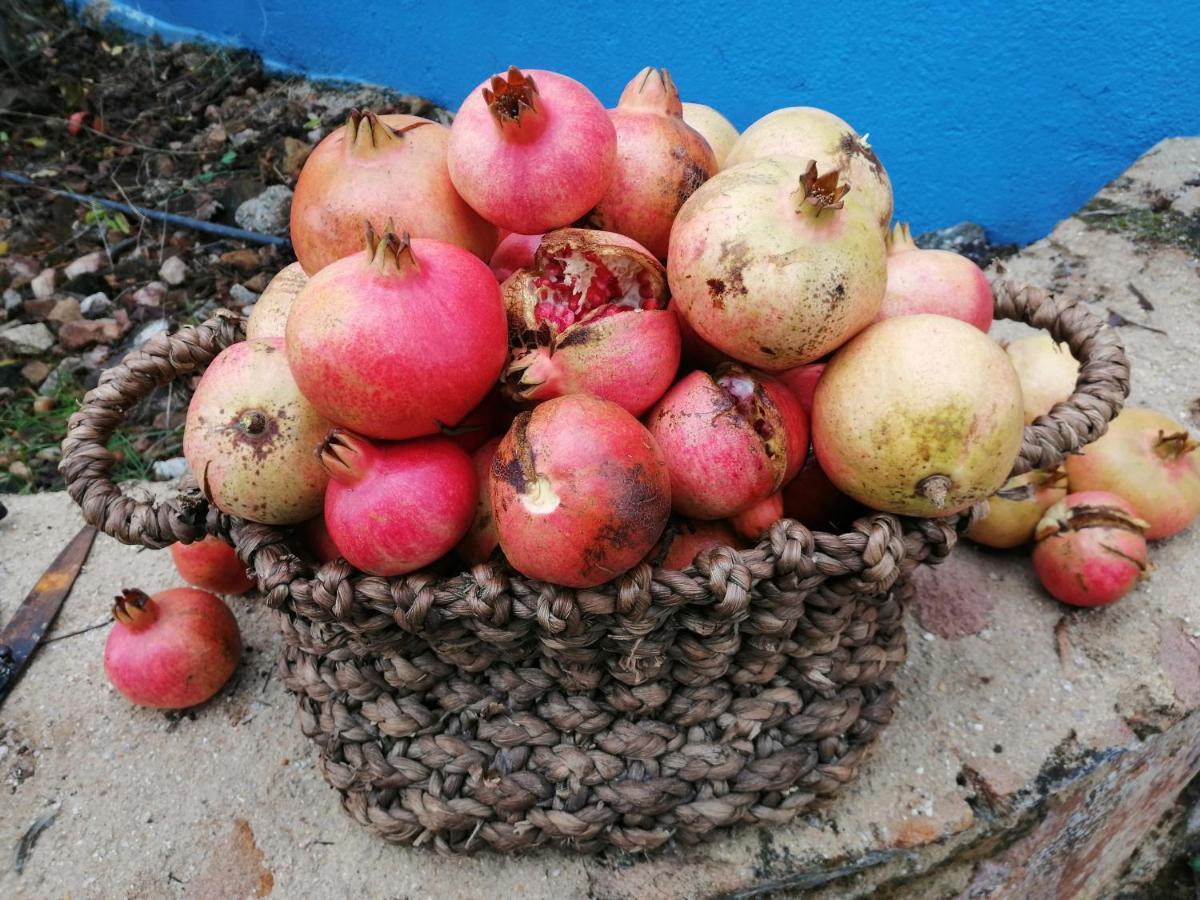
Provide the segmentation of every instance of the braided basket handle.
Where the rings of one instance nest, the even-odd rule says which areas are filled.
[[[1115,331],[1082,304],[1052,295],[1042,289],[998,279],[993,285],[996,316],[1025,323],[1048,332],[1055,341],[1065,342],[1080,365],[1074,393],[1025,428],[1021,449],[1012,471],[1014,476],[1035,469],[1051,469],[1063,463],[1067,456],[1103,435],[1109,423],[1120,411],[1129,392],[1130,370],[1121,342]]]
[[[86,394],[79,410],[70,417],[59,468],[71,497],[81,507],[85,521],[125,543],[160,548],[179,541],[193,542],[213,529],[205,520],[218,518],[197,490],[164,500],[138,499],[125,495],[109,478],[115,459],[106,444],[137,402],[174,379],[201,370],[224,348],[244,338],[244,319],[231,313],[221,313],[201,325],[186,327],[171,335],[159,335],[125,357],[121,364],[104,372],[97,387]]]
[[[244,338],[244,320],[231,313],[222,313],[201,325],[186,327],[171,335],[159,335],[102,375],[99,385],[85,396],[80,409],[70,417],[60,468],[71,496],[80,506],[86,521],[123,542],[155,548],[197,540],[211,531],[227,532],[230,520],[211,509],[196,489],[165,500],[136,499],[126,495],[109,478],[115,460],[106,445],[135,403],[175,378],[202,370],[222,349]],[[994,286],[996,315],[1047,330],[1055,340],[1066,342],[1081,365],[1075,393],[1027,428],[1013,474],[1060,465],[1067,455],[1099,437],[1122,406],[1129,387],[1129,368],[1117,334],[1081,304],[1053,297],[1041,289],[998,281]]]

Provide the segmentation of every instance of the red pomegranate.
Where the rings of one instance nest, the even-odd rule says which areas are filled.
[[[241,595],[255,588],[255,581],[248,576],[246,564],[241,561],[232,547],[215,536],[209,536],[190,544],[176,543],[171,545],[170,552],[176,568],[185,581],[199,588],[220,594]]]
[[[395,440],[438,433],[445,426],[456,426],[481,402],[497,381],[506,359],[507,332],[499,288],[487,265],[461,248],[435,240],[401,237],[390,231],[377,238],[368,225],[367,250],[337,261],[319,272],[297,296],[287,323],[287,356],[297,383],[312,404],[333,422],[370,437]]]
[[[336,260],[361,251],[363,221],[381,224],[394,219],[413,237],[434,239],[457,245],[487,261],[499,241],[496,228],[473,211],[454,189],[446,163],[451,131],[445,126],[419,117],[401,114],[378,116],[368,111],[351,110],[345,127],[328,135],[310,154],[297,181],[291,207],[290,237],[299,263],[310,276]]]
[[[670,527],[664,535],[662,543],[666,545],[660,568],[670,570],[681,570],[693,565],[695,558],[701,553],[719,546],[725,546],[735,549],[745,549],[746,543],[725,520],[707,521],[694,521],[684,520]]]
[[[876,321],[899,316],[928,313],[953,317],[973,325],[986,333],[992,323],[994,302],[990,286],[983,272],[972,260],[951,251],[919,248],[913,240],[908,225],[897,223],[888,237],[887,290]]]
[[[499,541],[491,506],[491,493],[490,474],[494,457],[501,440],[498,436],[488,441],[475,450],[471,458],[478,484],[476,509],[473,521],[468,531],[455,547],[455,552],[464,563],[472,566],[485,562],[498,547]]]
[[[510,68],[506,74],[493,76],[463,102],[452,125],[448,157],[450,176],[459,194],[485,219],[509,231],[531,236],[571,224],[593,208],[606,191],[614,173],[617,135],[605,109],[588,89],[575,80],[550,71]]]
[[[520,414],[496,451],[491,474],[491,504],[501,547],[511,566],[530,578],[576,588],[592,587],[615,578],[642,561],[661,536],[671,508],[670,479],[663,456],[653,438],[632,415],[614,403],[584,394],[574,394],[543,402],[532,411]]]

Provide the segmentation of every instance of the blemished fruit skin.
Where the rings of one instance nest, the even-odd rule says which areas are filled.
[[[317,273],[295,299],[286,330],[287,357],[297,384],[315,408],[337,425],[375,439],[399,440],[439,433],[446,426],[457,426],[495,386],[507,356],[507,329],[498,286],[489,267],[466,250],[439,241],[415,238],[408,240],[390,232],[380,237],[368,234],[369,249],[337,261]]]
[[[605,194],[615,171],[617,133],[603,105],[586,87],[565,75],[538,69],[518,70],[514,67],[482,84],[465,99],[452,124],[447,158],[452,182],[465,201],[487,220],[508,231],[532,235],[573,224],[596,205]]]
[[[875,510],[924,518],[957,513],[994,493],[1006,481],[1020,449],[1023,432],[1022,400],[1019,381],[1003,349],[979,330],[959,320],[941,316],[917,315],[884,320],[871,326],[835,354],[819,379],[813,400],[812,440],[821,468],[841,491]]]
[[[1006,349],[1021,382],[1022,388],[1025,421],[1028,425],[1041,415],[1048,414],[1055,404],[1066,401],[1074,392],[1078,376],[1079,364],[1065,344],[1056,343],[1048,333],[1041,333],[1007,343]]]
[[[1122,598],[1149,569],[1144,521],[1138,518],[1132,505],[1114,494],[1100,491],[1085,491],[1071,494],[1049,508],[1037,526],[1032,558],[1035,571],[1048,592],[1061,602],[1084,607],[1106,605]]]
[[[176,543],[171,545],[170,551],[175,567],[186,582],[199,588],[219,594],[240,595],[252,590],[256,584],[247,574],[247,566],[238,557],[235,550],[228,544],[214,536],[208,536],[190,544]]]
[[[225,513],[260,523],[278,525],[299,523],[320,511],[328,477],[314,456],[331,423],[314,408],[293,379],[281,338],[260,338],[236,343],[226,348],[209,364],[191,400],[186,419],[183,450],[190,469],[207,498]]]
[[[852,186],[847,194],[836,170],[820,173],[804,159],[772,156],[725,169],[703,184],[681,208],[672,229],[667,268],[675,308],[707,344],[739,361],[770,372],[784,371],[820,359],[872,322],[882,303],[888,278],[884,237],[870,209],[858,199]]]
[[[1162,413],[1146,408],[1128,407],[1110,423],[1106,433],[1078,454],[1068,457],[1066,466],[1071,490],[1109,491],[1129,501],[1142,519],[1149,523],[1145,538],[1153,540],[1169,537],[1185,529],[1200,516],[1200,446],[1183,424]]]
[[[723,168],[726,157],[739,136],[738,130],[721,113],[707,105],[690,102],[682,102],[682,112],[684,121],[703,136],[713,151],[719,168]]]
[[[405,114],[378,115],[353,110],[345,126],[327,135],[308,157],[296,183],[290,217],[290,233],[297,259],[310,276],[331,263],[361,250],[364,223],[368,221],[381,231],[391,221],[414,237],[436,239],[459,246],[487,261],[498,243],[498,229],[473,211],[454,189],[446,162],[451,130],[437,122]]]
[[[836,168],[872,210],[874,219],[881,229],[886,229],[893,213],[893,199],[891,183],[884,166],[864,136],[860,136],[848,123],[832,113],[813,107],[790,107],[773,111],[750,125],[738,138],[725,160],[723,170],[757,159],[782,155],[814,160],[821,172]]]
[[[332,476],[325,500],[324,519],[330,536],[342,557],[355,567],[371,575],[392,576],[418,571],[448,553],[466,534],[475,515],[477,496],[476,474],[467,453],[447,438],[431,437],[394,443],[374,443],[340,429],[333,431],[321,449],[320,460]]]
[[[227,682],[239,663],[242,647],[237,621],[225,603],[209,592],[190,588],[173,588],[149,597],[137,590],[125,590],[113,610],[116,620],[107,638],[104,653],[104,670],[111,684],[124,697],[137,705],[162,709],[184,709],[209,700]]]
[[[1038,523],[1048,508],[1065,497],[1067,493],[1067,480],[1065,470],[1061,469],[1053,471],[1034,470],[1009,479],[998,493],[988,498],[988,510],[986,516],[973,521],[966,532],[967,537],[980,544],[997,549],[1012,549],[1032,542]]]
[[[950,251],[919,248],[913,240],[907,224],[897,224],[888,237],[887,288],[877,320],[899,316],[927,313],[953,317],[973,325],[986,333],[993,322],[994,300],[990,285],[984,272],[969,258]]]
[[[654,439],[635,417],[614,403],[583,394],[572,394],[545,402],[518,416],[497,450],[491,472],[491,503],[501,547],[511,566],[529,578],[575,588],[589,588],[614,579],[641,562],[658,541],[668,520],[671,504],[671,484],[665,461]]]
[[[278,272],[259,296],[246,322],[246,338],[251,339],[259,337],[284,337],[287,317],[295,297],[308,281],[308,277],[298,262],[293,262]]]

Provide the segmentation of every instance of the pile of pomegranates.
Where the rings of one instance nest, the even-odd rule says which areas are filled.
[[[249,339],[222,352],[204,374],[189,411],[184,452],[205,496],[221,510],[256,522],[289,527],[315,563],[339,556],[364,573],[394,577],[432,566],[443,572],[503,560],[528,578],[585,590],[644,564],[688,567],[698,553],[757,540],[784,514],[833,532],[872,510],[914,516],[954,515],[1001,491],[991,517],[975,527],[1008,547],[1038,535],[1068,543],[1086,525],[1041,527],[1037,520],[1057,499],[1057,477],[1037,475],[1006,485],[1030,411],[1029,358],[990,339],[991,291],[979,267],[959,255],[917,249],[904,225],[892,226],[892,181],[866,137],[830,112],[804,106],[775,111],[739,134],[716,109],[685,102],[667,70],[645,67],[626,84],[614,109],[563,73],[513,67],[487,79],[465,99],[450,128],[410,117],[356,111],[310,155],[298,182],[290,224],[299,263],[282,271],[251,316]],[[1171,485],[1197,478],[1189,438],[1166,426],[1160,439],[1111,449],[1099,443],[1075,466],[1103,491],[1134,456],[1156,462]],[[1181,487],[1145,485],[1122,522],[1147,521],[1162,535],[1180,526],[1197,500]],[[1058,369],[1038,376],[1032,398],[1043,404],[1064,378]]]

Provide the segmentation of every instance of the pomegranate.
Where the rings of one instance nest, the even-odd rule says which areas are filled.
[[[1006,350],[1021,382],[1026,425],[1034,422],[1039,416],[1047,414],[1057,403],[1066,401],[1074,392],[1078,376],[1079,363],[1071,354],[1066,344],[1056,343],[1050,335],[1043,332],[1008,343]]]
[[[738,131],[723,115],[710,106],[689,102],[682,102],[682,115],[685,122],[702,136],[712,149],[719,168],[723,167],[730,150],[739,137]]]
[[[490,265],[498,282],[504,282],[513,272],[533,264],[534,255],[543,238],[542,234],[530,235],[511,233],[502,239],[491,259]]]
[[[701,553],[719,546],[725,546],[735,549],[745,549],[745,543],[726,520],[711,521],[683,521],[667,530],[659,549],[666,551],[659,568],[670,570],[682,570],[692,565],[696,557]]]
[[[477,486],[470,456],[446,438],[435,437],[378,445],[341,429],[333,429],[320,450],[320,461],[331,477],[324,508],[325,525],[343,559],[368,574],[387,576],[406,574],[428,565],[452,549],[470,527],[475,511]]]
[[[788,156],[814,160],[821,171],[838,170],[873,212],[873,216],[880,229],[887,229],[893,210],[892,186],[884,166],[868,143],[866,135],[859,136],[849,124],[834,114],[812,107],[791,107],[774,111],[750,125],[740,136],[728,153],[723,168],[727,169],[754,160],[775,156]]]
[[[260,295],[255,303],[246,323],[246,339],[261,337],[284,337],[287,318],[294,298],[308,281],[308,277],[298,262],[294,262],[279,271]]]
[[[533,235],[573,223],[595,206],[606,192],[615,170],[616,131],[603,106],[587,88],[569,77],[543,70],[522,71],[512,66],[505,75],[493,76],[463,102],[451,128],[448,158],[450,176],[459,193],[482,217],[511,232]]]
[[[323,268],[297,296],[286,327],[287,351],[292,372],[306,397],[333,422],[370,437],[396,440],[437,433],[443,426],[456,426],[493,388],[506,358],[506,329],[499,288],[487,265],[460,248],[436,240],[400,237],[390,231],[378,239],[368,225],[367,250]]]
[[[777,374],[777,378],[788,387],[799,402],[806,415],[811,416],[813,399],[817,384],[826,366],[826,363],[812,363],[807,365],[788,370]]]
[[[734,362],[730,357],[710,345],[699,336],[683,316],[676,314],[681,340],[681,362],[685,371],[700,369],[715,369],[719,364]]]
[[[182,709],[202,703],[217,693],[237,668],[242,648],[237,622],[225,603],[211,593],[191,588],[172,588],[151,597],[137,589],[125,589],[113,607],[114,624],[107,637],[104,654],[104,670],[112,686],[129,701],[142,706],[163,709]]]
[[[647,426],[664,453],[670,472],[674,507],[682,516],[699,519],[717,519],[735,515],[763,501],[799,471],[808,445],[808,426],[798,402],[783,385],[768,376],[731,364],[718,367],[713,375],[695,371],[680,380],[648,415]]]
[[[515,414],[498,387],[488,393],[482,401],[455,426],[445,426],[440,432],[470,454],[491,439],[501,436],[509,427]]]
[[[1149,569],[1145,536],[1146,522],[1138,518],[1132,506],[1114,494],[1101,491],[1086,491],[1070,494],[1050,507],[1037,525],[1032,559],[1034,567],[1044,587],[1056,598],[1071,605],[1088,607],[1109,604],[1124,596]]]
[[[672,231],[667,271],[676,309],[705,341],[738,360],[771,371],[783,371],[821,358],[870,323],[878,312],[887,283],[884,237],[867,206],[854,199],[854,191],[839,183],[837,170],[818,176],[815,164],[784,157],[757,160],[724,170],[703,185],[680,210]]]
[[[185,581],[197,587],[220,594],[239,595],[246,593],[255,587],[255,581],[248,576],[246,564],[241,561],[232,547],[215,536],[209,536],[190,544],[176,543],[171,545],[170,552],[176,568]]]
[[[797,521],[811,529],[842,533],[865,510],[859,503],[838,490],[821,468],[815,454],[810,451],[799,473],[783,487],[784,515]]]
[[[657,542],[670,515],[670,479],[663,456],[653,438],[632,415],[614,403],[581,393],[550,400],[518,416],[496,451],[491,474],[491,504],[501,547],[510,564],[527,577],[576,588],[592,587],[613,579],[639,563]]]
[[[704,137],[684,122],[679,94],[667,70],[648,67],[641,70],[625,88],[615,109],[609,112],[617,133],[617,157],[614,176],[603,198],[588,218],[595,227],[627,235],[650,250],[657,258],[666,259],[673,220],[683,203],[719,169],[716,158]]]
[[[745,510],[731,517],[730,522],[737,533],[745,539],[756,541],[778,520],[784,516],[784,503],[782,493],[777,491]]]
[[[965,534],[979,544],[999,549],[1010,549],[1029,543],[1033,538],[1036,527],[1047,509],[1067,495],[1067,475],[1062,468],[1052,471],[1032,471],[1010,478],[997,493],[988,499],[988,510],[985,516],[972,522]]]
[[[813,445],[822,469],[840,490],[870,507],[886,512],[917,516],[943,516],[958,512],[993,494],[1006,480],[1020,449],[1023,427],[1019,380],[1002,348],[977,329],[957,319],[925,314],[888,319],[871,326],[834,355],[819,380],[814,397],[812,425]]]
[[[1124,410],[1110,423],[1106,434],[1085,448],[1082,454],[1068,457],[1067,470],[1071,491],[1109,491],[1117,494],[1132,504],[1138,515],[1149,523],[1146,538],[1153,540],[1171,536],[1185,529],[1200,516],[1200,446],[1184,425],[1157,411],[1132,407]]]
[[[483,259],[489,259],[499,239],[495,226],[481,218],[453,189],[446,161],[451,131],[445,126],[419,117],[401,114],[380,116],[352,109],[344,128],[329,134],[310,154],[297,181],[291,208],[291,238],[298,261],[311,276],[332,262],[361,250],[363,221],[397,221],[414,237],[434,239],[457,245]]]
[[[646,250],[622,235],[579,229],[560,229],[545,236],[536,253],[533,264],[514,273],[502,286],[513,358],[503,375],[507,389],[516,400],[537,401],[573,393],[588,393],[617,403],[638,417],[664,394],[677,373],[680,356],[680,334],[675,314],[666,308],[668,295],[664,269]]]
[[[472,566],[485,562],[492,554],[499,544],[494,518],[492,514],[490,474],[494,457],[502,438],[498,437],[488,441],[475,450],[471,457],[477,481],[477,500],[473,522],[466,534],[455,547],[455,552],[466,564]]]
[[[313,516],[321,507],[328,478],[313,454],[331,425],[302,394],[292,376],[281,338],[259,338],[229,345],[208,366],[189,404],[182,447],[189,466],[209,501],[228,514],[266,524],[295,524]]]
[[[984,273],[971,259],[950,251],[918,248],[912,239],[908,224],[897,224],[888,236],[887,290],[876,320],[920,313],[937,314],[960,319],[987,333],[992,322],[994,302],[990,286]]]
[[[340,554],[330,535],[322,513],[316,516],[299,526],[298,532],[303,545],[317,562],[323,564],[339,558]]]

